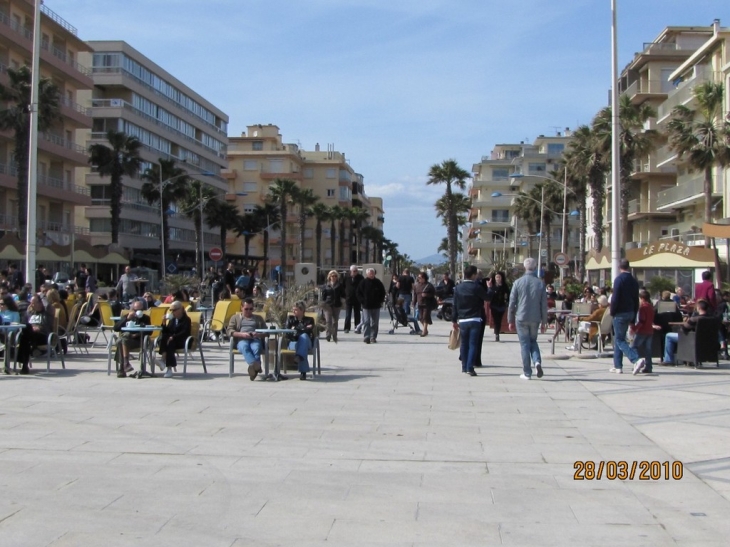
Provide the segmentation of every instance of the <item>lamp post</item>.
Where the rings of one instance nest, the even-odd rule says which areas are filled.
[[[465,261],[465,256],[467,251],[467,247],[466,243],[469,238],[470,232],[474,225],[474,223],[466,223],[462,232],[462,247],[461,266],[462,280],[464,279]],[[479,225],[483,225],[489,223],[485,219],[476,223]]]
[[[611,264],[611,280],[615,279],[619,273],[620,249],[620,235],[619,218],[620,196],[620,156],[619,135],[620,129],[619,114],[618,87],[617,42],[617,19],[616,0],[611,0],[612,21],[611,30],[611,42],[612,46],[611,59],[611,102],[612,124],[612,195]]]

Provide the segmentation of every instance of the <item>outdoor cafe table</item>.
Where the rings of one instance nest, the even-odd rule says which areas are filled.
[[[0,325],[0,330],[5,336],[4,365],[4,371],[6,374],[10,374],[9,363],[9,357],[11,346],[12,345],[16,345],[17,338],[12,340],[12,344],[11,343],[11,335],[22,328],[26,325],[15,323],[17,324]]]
[[[143,334],[141,355],[140,360],[140,370],[136,378],[141,378],[144,376],[154,376],[154,365],[150,366],[151,372],[147,373],[146,368],[147,360],[151,358],[152,348],[150,345],[150,335],[155,332],[161,330],[162,326],[145,326],[141,327],[122,327],[121,332],[141,333]]]
[[[273,376],[269,374],[268,361],[264,360],[266,364],[265,369],[265,379],[278,381],[289,379],[280,373],[281,366],[281,359],[279,338],[287,334],[293,334],[297,331],[293,329],[277,328],[268,328],[266,329],[256,329],[255,332],[274,336],[275,344],[275,355],[274,372]]]
[[[547,310],[549,314],[553,314],[556,316],[555,327],[555,332],[552,338],[552,345],[551,354],[555,354],[555,343],[558,337],[562,332],[567,336],[565,321],[560,321],[559,319],[562,315],[563,319],[572,314],[572,311],[567,309],[562,309],[552,308]]]

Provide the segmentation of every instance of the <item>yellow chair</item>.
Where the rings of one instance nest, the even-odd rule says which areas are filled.
[[[240,310],[240,300],[221,300],[217,302],[211,318],[205,323],[203,331],[203,340],[208,340],[211,335],[215,335],[219,346],[221,346],[221,339],[225,336],[225,332],[231,317]]]
[[[317,312],[305,312],[305,316],[314,319],[314,334],[311,347],[308,354],[313,357],[312,362],[312,375],[317,374],[321,375],[321,358],[319,338],[319,334]],[[287,369],[287,358],[295,355],[295,350],[288,349],[288,341],[286,336],[281,336],[279,343],[279,354],[281,357],[281,361],[283,368],[283,373],[286,373]]]

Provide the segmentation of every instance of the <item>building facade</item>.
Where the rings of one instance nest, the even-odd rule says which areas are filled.
[[[242,136],[229,138],[228,156],[229,168],[223,174],[229,185],[229,199],[234,200],[242,213],[253,213],[256,205],[264,206],[268,202],[269,188],[276,179],[288,179],[296,182],[299,188],[312,190],[319,202],[329,207],[338,206],[345,211],[359,206],[371,215],[363,222],[363,226],[372,226],[381,230],[384,220],[382,199],[369,197],[365,190],[364,177],[351,167],[344,153],[336,151],[331,144],[325,152],[317,144],[313,151],[304,150],[297,144],[284,143],[278,125],[250,125]],[[270,272],[281,266],[281,245],[287,245],[287,275],[291,275],[293,266],[299,262],[316,263],[316,218],[310,216],[305,223],[304,252],[300,257],[299,205],[292,201],[287,214],[287,237],[285,243],[281,239],[281,230],[269,229],[269,249],[265,252],[263,230],[250,238],[247,256],[244,238],[230,238],[229,257],[249,263],[258,262],[267,257],[266,271]],[[364,258],[366,247],[370,256],[374,255],[373,244],[353,233],[349,221],[337,219],[333,234],[330,220],[322,220],[321,269],[341,269],[356,261],[357,256]],[[356,246],[359,240],[361,246],[358,254]]]
[[[38,136],[37,175],[37,232],[38,252],[37,261],[54,270],[70,268],[72,249],[77,241],[88,240],[88,225],[76,215],[76,208],[91,205],[91,199],[79,171],[89,161],[83,136],[93,126],[90,111],[82,98],[93,86],[90,68],[81,62],[82,57],[91,48],[79,38],[75,27],[43,5],[41,9],[40,30],[41,34],[40,75],[55,84],[59,93],[61,118]],[[6,87],[10,85],[8,69],[17,70],[26,65],[30,68],[32,63],[34,2],[30,0],[6,0],[0,4],[0,83]],[[19,229],[17,183],[17,171],[13,154],[15,146],[14,134],[11,130],[0,132],[0,231],[18,241],[25,240],[26,234]],[[11,247],[0,243],[0,261],[5,266],[9,260],[21,264],[25,258]]]
[[[483,157],[479,163],[472,165],[473,183],[471,190],[472,206],[469,218],[471,226],[465,239],[466,252],[472,257],[471,261],[478,267],[487,270],[497,265],[517,265],[529,256],[536,258],[538,247],[543,249],[542,263],[552,263],[556,252],[561,251],[563,230],[562,216],[554,214],[550,230],[539,236],[539,225],[530,226],[515,214],[515,202],[520,192],[529,193],[536,185],[552,180],[562,187],[562,182],[554,178],[565,148],[570,141],[570,130],[554,136],[540,136],[531,144],[497,144],[489,156]],[[567,235],[565,251],[572,263],[578,252],[579,244],[579,226],[576,218],[567,214]],[[563,215],[564,211],[555,211]]]
[[[142,142],[140,175],[163,159],[176,161],[176,165],[224,197],[229,185],[221,173],[226,167],[228,115],[124,41],[89,41],[92,50],[84,55],[93,77],[93,92],[89,98],[93,120],[87,144],[107,144],[106,133],[111,130],[137,137]],[[157,269],[161,266],[161,213],[159,203],[149,204],[141,195],[143,180],[138,176],[123,179],[124,190],[119,237],[119,245],[130,250],[132,262],[138,266],[147,266]],[[91,203],[84,211],[93,245],[108,245],[111,241],[111,225],[109,185],[110,180],[89,169],[85,176]],[[167,271],[190,268],[195,264],[196,234],[193,222],[177,205],[173,205],[169,218],[170,238],[166,254]],[[204,226],[204,248],[220,245],[220,230]]]

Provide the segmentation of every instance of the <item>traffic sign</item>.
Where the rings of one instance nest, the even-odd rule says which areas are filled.
[[[216,247],[214,247],[209,250],[209,259],[215,262],[221,261],[223,257],[223,253],[221,249]]]
[[[569,261],[568,257],[565,253],[559,252],[554,255],[554,261],[556,265],[561,266],[566,266]]]

